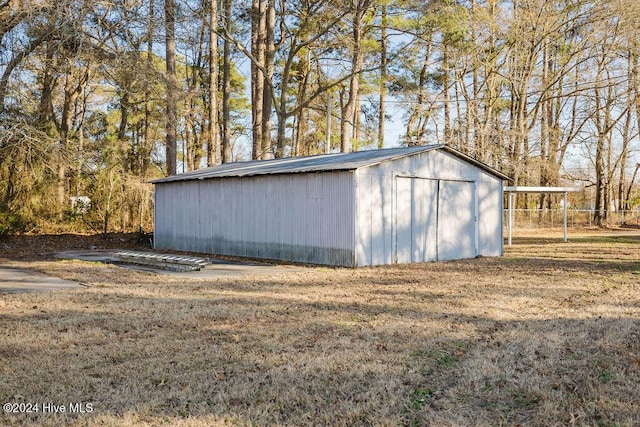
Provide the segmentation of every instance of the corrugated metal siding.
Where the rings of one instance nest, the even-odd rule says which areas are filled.
[[[475,211],[476,186],[474,182],[445,180],[439,180],[437,215],[437,260],[452,260],[464,258],[472,258],[478,255],[476,248],[477,218]]]
[[[478,240],[479,245],[478,250],[480,255],[487,256],[501,256],[503,253],[503,232],[502,215],[496,214],[502,211],[502,205],[503,201],[502,194],[502,182],[488,176],[478,183],[478,215],[479,219]]]
[[[206,253],[276,259],[333,265],[353,266],[354,248],[353,176],[351,172],[325,172],[304,174],[219,179],[198,181],[170,182],[156,185],[156,226],[155,235],[156,247]]]
[[[367,168],[356,171],[357,187],[356,250],[358,266],[377,265],[389,264],[393,262],[392,253],[392,242],[390,238],[393,226],[393,213],[394,199],[392,175],[375,174],[376,170],[372,168]]]
[[[473,182],[477,221],[475,241],[470,237],[468,246],[475,246],[478,255],[493,256],[502,255],[502,181],[499,177],[444,150],[431,150],[350,171],[265,175],[252,177],[211,179],[160,183],[156,185],[156,247],[189,251],[277,259],[333,265],[353,266],[355,261],[358,266],[388,264],[396,261],[397,223],[408,223],[398,215],[408,215],[410,225],[421,215],[426,215],[429,203],[415,203],[405,207],[396,206],[397,177]],[[412,245],[409,252],[412,261],[431,260],[431,246],[420,247],[417,243]],[[415,233],[422,240],[429,232],[416,227]],[[468,202],[465,209],[472,209]]]
[[[397,249],[394,260],[399,263],[435,261],[437,257],[436,235],[438,226],[437,217],[438,189],[439,181],[433,179],[399,177],[395,178],[396,191],[394,214],[395,222],[395,242]]]
[[[487,256],[497,256],[502,254],[502,179],[443,150],[433,150],[393,160],[356,171],[357,183],[356,252],[359,266],[386,264],[393,263],[397,254],[396,241],[397,222],[409,224],[412,220],[412,215],[427,212],[419,205],[403,207],[395,206],[396,186],[395,177],[408,177],[429,179],[443,181],[463,181],[475,183],[475,193],[473,201],[467,200],[464,209],[477,209],[477,236],[469,236],[468,244],[475,252],[461,251],[461,256],[474,256],[469,253]],[[431,259],[427,245],[422,253],[418,248],[408,257],[418,259],[424,251],[425,260]],[[396,218],[405,214],[407,218]],[[451,254],[447,254],[446,258],[451,258]]]

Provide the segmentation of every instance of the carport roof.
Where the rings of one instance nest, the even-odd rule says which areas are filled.
[[[466,161],[504,180],[511,180],[505,174],[482,163],[465,154],[443,144],[434,144],[419,146],[360,151],[349,153],[336,153],[312,156],[229,163],[170,176],[152,181],[155,184],[182,181],[234,177],[245,177],[261,175],[283,174],[317,172],[355,170],[364,167],[373,166],[383,162],[413,155],[433,150],[442,150]]]
[[[581,191],[581,187],[541,187],[519,186],[508,187],[504,187],[504,193],[544,193],[551,194],[573,192],[577,192]]]

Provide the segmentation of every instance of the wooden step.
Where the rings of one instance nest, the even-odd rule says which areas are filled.
[[[120,262],[157,268],[173,271],[198,271],[205,267],[210,262],[204,258],[166,254],[161,254],[145,252],[121,251],[114,254]]]

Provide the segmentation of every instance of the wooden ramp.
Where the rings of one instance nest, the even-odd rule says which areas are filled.
[[[196,257],[153,253],[146,252],[120,251],[114,254],[119,262],[132,264],[167,270],[184,272],[189,271],[199,271],[209,263],[208,259]]]

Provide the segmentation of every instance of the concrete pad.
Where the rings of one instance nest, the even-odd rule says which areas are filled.
[[[119,260],[115,254],[119,250],[105,249],[96,249],[94,250],[80,250],[59,252],[54,254],[54,257],[60,259],[66,259],[73,260],[73,259],[93,262],[114,263]]]
[[[168,275],[173,277],[209,279],[235,277],[259,275],[264,276],[301,272],[306,271],[305,267],[286,265],[277,265],[264,263],[231,261],[214,258],[208,258],[210,264],[199,271],[179,272],[166,270],[145,266],[122,263],[115,254],[119,249],[105,250],[67,251],[58,253],[54,255],[55,258],[64,259],[76,259],[94,262],[102,262],[116,265],[123,268],[151,272],[163,275]]]
[[[66,289],[75,289],[84,288],[84,286],[78,283],[25,270],[9,267],[4,267],[0,266],[0,294],[5,293],[33,292],[36,291],[52,291]]]

